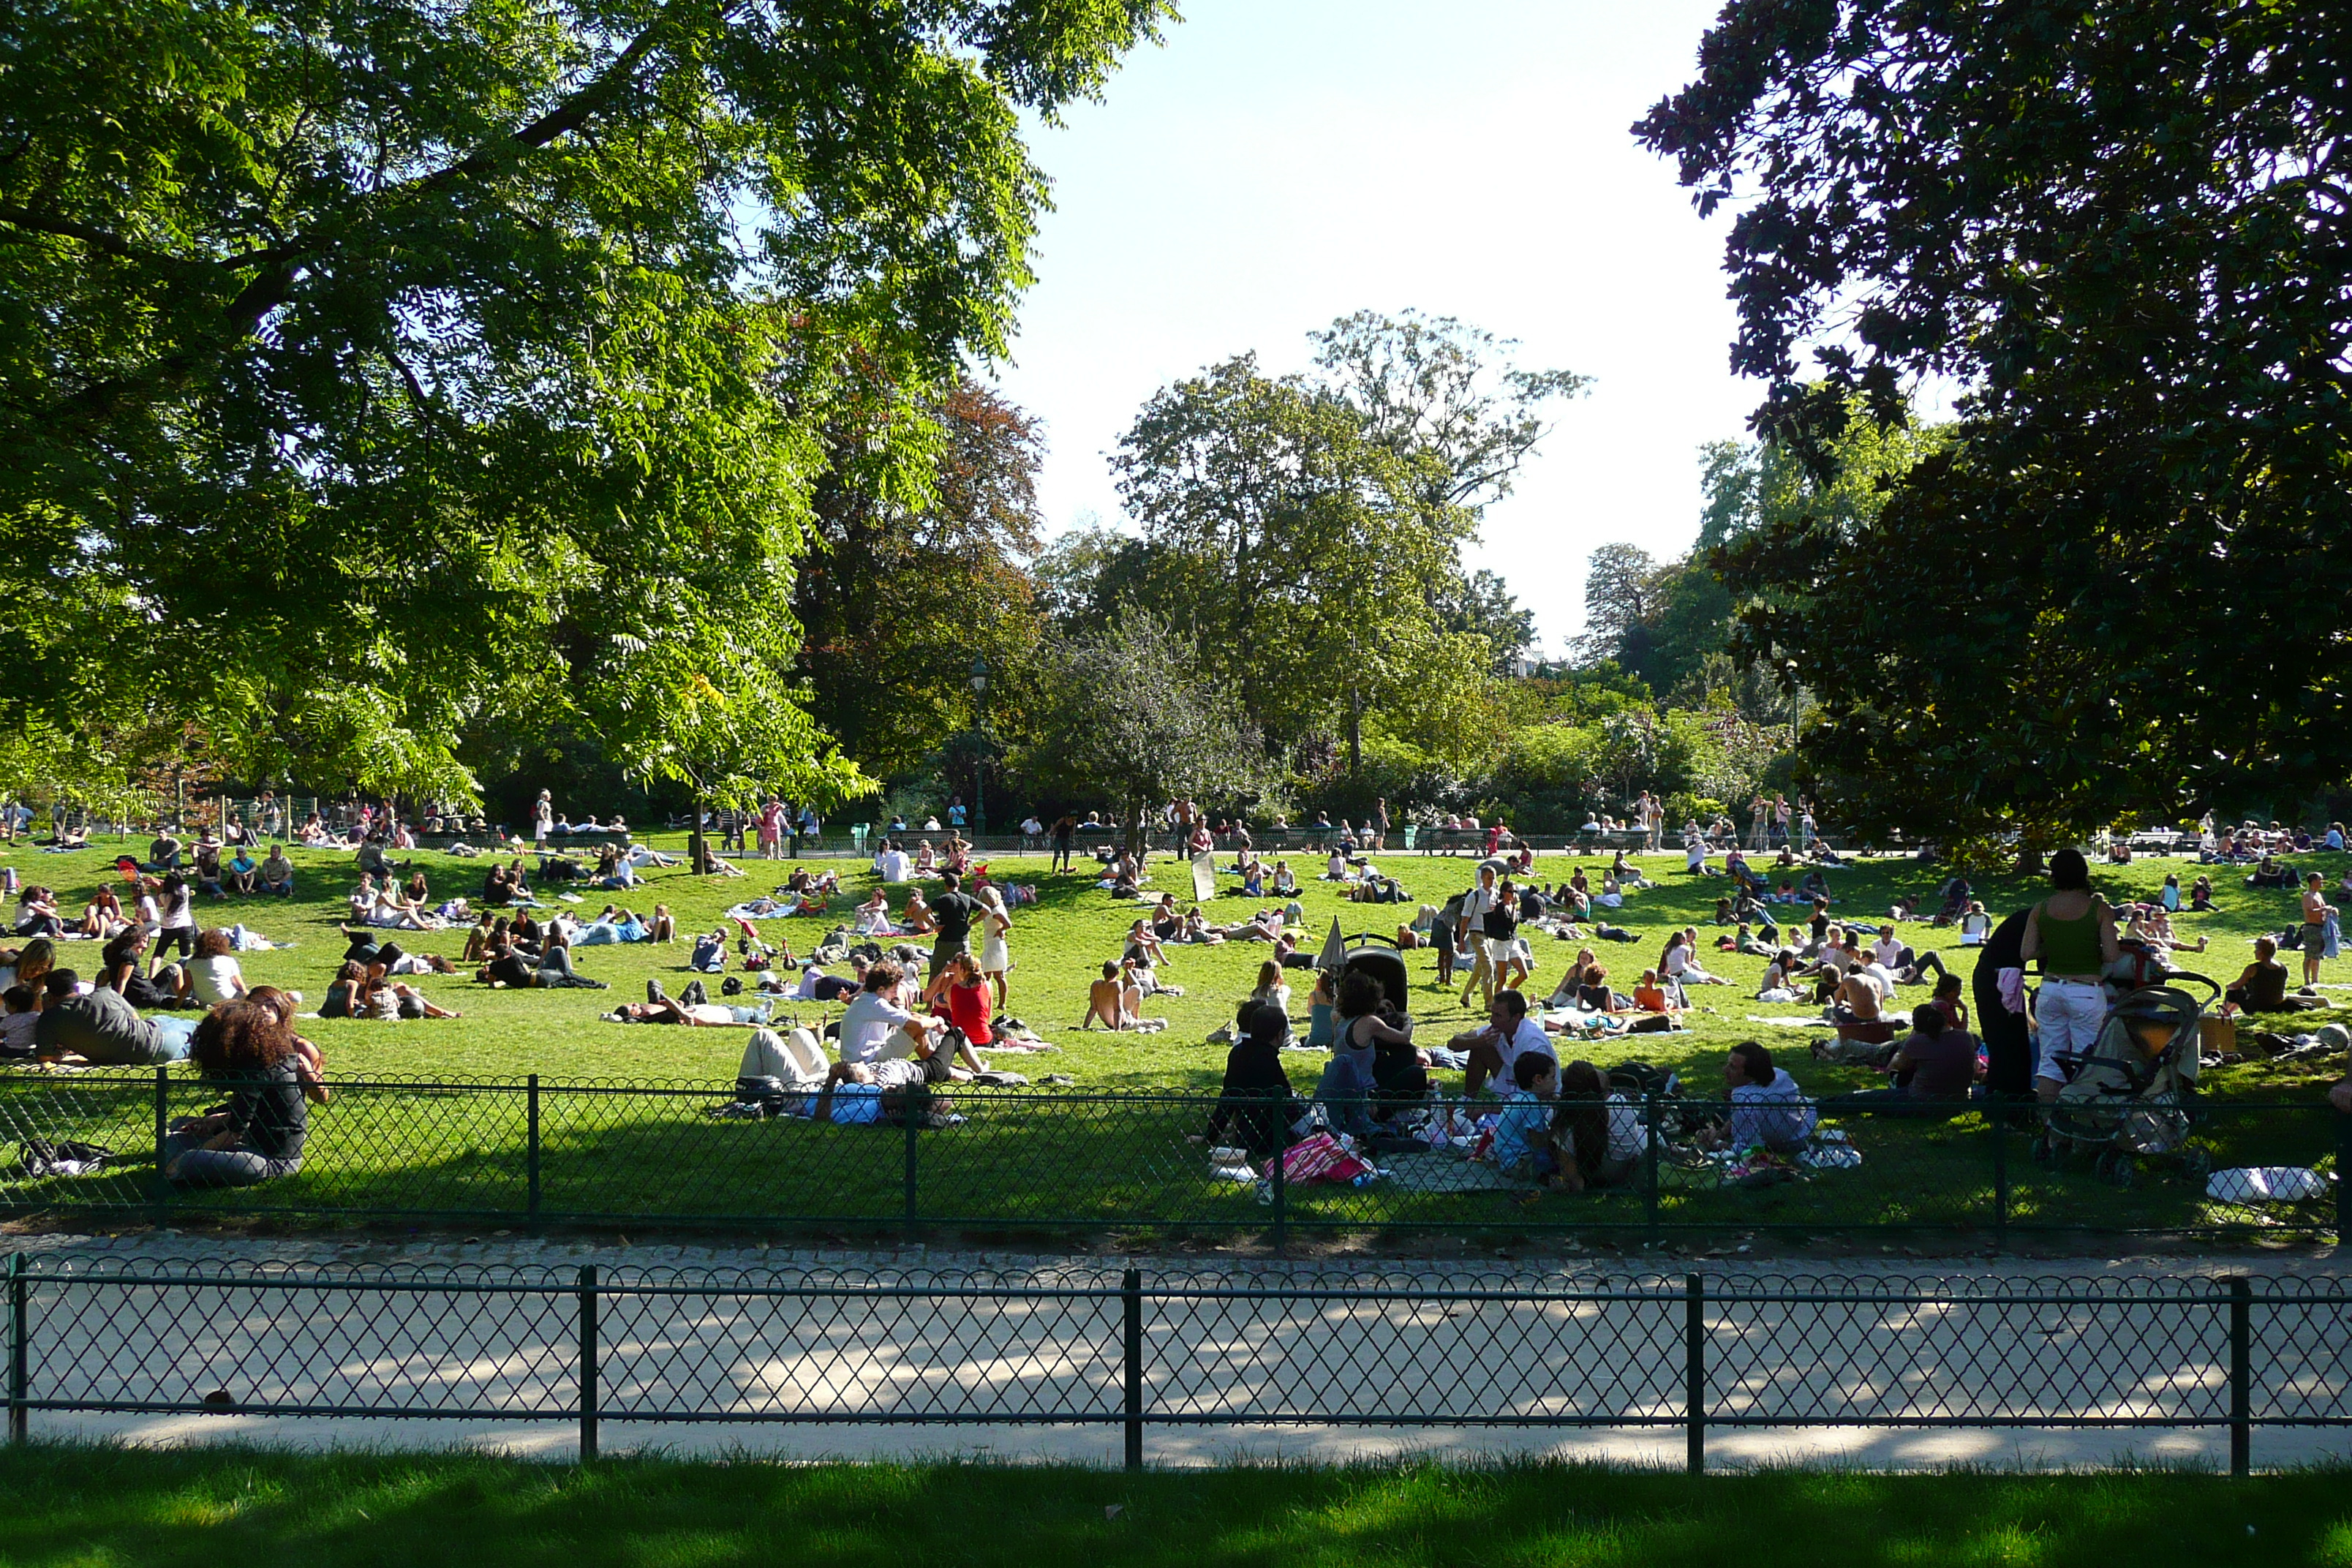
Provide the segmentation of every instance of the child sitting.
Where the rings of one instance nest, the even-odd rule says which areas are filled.
[[[1519,1054],[1513,1064],[1513,1077],[1517,1090],[1499,1113],[1493,1136],[1492,1157],[1502,1173],[1518,1181],[1540,1181],[1549,1186],[1561,1187],[1562,1160],[1552,1132],[1552,1102],[1558,1095],[1558,1065],[1552,1058],[1529,1049]]]

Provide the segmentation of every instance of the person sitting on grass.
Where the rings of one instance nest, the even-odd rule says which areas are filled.
[[[242,1187],[280,1178],[299,1171],[308,1128],[309,1100],[298,1073],[296,1041],[281,1011],[266,1000],[238,1000],[210,1014],[194,1030],[194,1055],[206,1079],[231,1090],[226,1108],[207,1116],[173,1120],[159,1154],[164,1178],[177,1184],[200,1187]]]
[[[1670,1015],[1682,1011],[1655,969],[1644,969],[1635,987],[1633,997],[1634,1007],[1637,1011],[1653,1014]]]
[[[1239,1004],[1234,1025],[1235,1041],[1229,1051],[1219,1098],[1202,1134],[1194,1135],[1193,1142],[1235,1140],[1255,1163],[1278,1154],[1294,1140],[1291,1130],[1307,1112],[1297,1100],[1281,1059],[1282,1047],[1289,1039],[1287,1018],[1278,1009],[1253,999]]]
[[[1514,1084],[1515,1063],[1528,1052],[1556,1060],[1556,1052],[1539,1022],[1528,1016],[1526,996],[1518,989],[1498,988],[1488,1004],[1488,1024],[1486,1028],[1456,1034],[1448,1043],[1450,1048],[1466,1054],[1465,1098],[1474,1099],[1489,1081],[1507,1086]]]
[[[1518,1057],[1512,1068],[1512,1091],[1497,1116],[1491,1146],[1492,1158],[1500,1173],[1514,1181],[1538,1183],[1555,1189],[1566,1189],[1563,1167],[1574,1159],[1571,1152],[1564,1161],[1553,1130],[1553,1103],[1559,1089],[1559,1066],[1554,1057],[1528,1052]]]
[[[2273,938],[2264,935],[2254,942],[2252,961],[2225,991],[2225,1000],[2247,1014],[2270,1014],[2307,1010],[2326,1005],[2318,996],[2288,995],[2289,970],[2276,960],[2277,945]]]
[[[294,868],[285,852],[285,845],[273,841],[269,854],[260,865],[258,872],[259,889],[264,895],[290,898],[294,889]]]
[[[1978,1042],[1968,1031],[1952,1026],[1943,1009],[1932,1003],[1918,1006],[1911,1015],[1912,1033],[1895,1043],[1883,1069],[1894,1079],[1889,1087],[1840,1095],[1823,1102],[1830,1107],[1858,1111],[1918,1116],[1951,1117],[1966,1108],[1976,1074]]]
[[[1131,980],[1134,965],[1130,959],[1117,963],[1104,962],[1099,978],[1089,984],[1088,1010],[1079,1027],[1088,1031],[1098,1026],[1117,1033],[1132,1030],[1140,1026],[1139,1011],[1143,994],[1139,984]]]
[[[1641,1114],[1622,1095],[1612,1094],[1601,1071],[1589,1060],[1575,1060],[1559,1068],[1557,1077],[1557,1103],[1551,1120],[1552,1142],[1559,1171],[1559,1186],[1570,1192],[1623,1185],[1639,1167],[1646,1142]]]
[[[1759,1146],[1783,1154],[1801,1149],[1818,1123],[1818,1109],[1804,1098],[1790,1073],[1777,1067],[1769,1049],[1756,1041],[1743,1041],[1732,1048],[1723,1073],[1732,1105],[1728,1118],[1720,1126],[1701,1130],[1696,1139],[1702,1148],[1743,1151]]]

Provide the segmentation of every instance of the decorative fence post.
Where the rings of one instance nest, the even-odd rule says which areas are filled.
[[[2238,1479],[2248,1477],[2251,1467],[2252,1343],[2252,1282],[2248,1277],[2239,1276],[2228,1279],[2230,1357],[2229,1377],[2231,1475]]]
[[[1144,1411],[1142,1296],[1139,1269],[1129,1268],[1122,1279],[1125,1462],[1128,1471],[1139,1472],[1143,1468],[1143,1416]]]
[[[171,1195],[171,1186],[166,1172],[166,1145],[169,1136],[169,1069],[165,1064],[158,1063],[155,1067],[152,1097],[152,1130],[154,1141],[153,1174],[151,1197],[158,1205],[167,1203]]]
[[[25,1254],[12,1253],[8,1266],[10,1328],[7,1382],[8,1431],[11,1443],[21,1444],[28,1440],[29,1360],[29,1288]]]
[[[2006,1128],[2008,1106],[1995,1100],[1988,1106],[1988,1120],[1992,1145],[1993,1185],[1993,1242],[1996,1252],[2005,1247],[2009,1199],[2009,1177],[2006,1149]]]
[[[910,1242],[918,1237],[919,1230],[918,1173],[918,1142],[920,1113],[911,1109],[907,1112],[903,1141],[903,1211],[902,1223],[905,1238]]]
[[[1706,1329],[1703,1277],[1696,1272],[1685,1276],[1685,1369],[1686,1472],[1695,1476],[1705,1472],[1705,1460]]]
[[[581,1267],[577,1291],[579,1323],[580,1457],[583,1464],[593,1463],[597,1458],[599,1428],[600,1370],[598,1268],[593,1263]]]
[[[527,1213],[533,1220],[539,1216],[541,1207],[541,1109],[539,1074],[533,1073],[528,1076],[527,1104]]]
[[[1654,1087],[1645,1095],[1646,1151],[1644,1200],[1648,1240],[1654,1246],[1660,1240],[1662,1232],[1661,1218],[1660,1164],[1662,1152],[1661,1111],[1658,1093]]]

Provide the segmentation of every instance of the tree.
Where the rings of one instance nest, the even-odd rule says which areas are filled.
[[[1655,594],[1659,564],[1648,552],[1630,543],[1613,542],[1597,547],[1588,559],[1585,590],[1585,628],[1579,641],[1579,653],[1586,663],[1608,659],[1636,674],[1646,658],[1649,644],[1648,629],[1657,612]]]
[[[1112,460],[1123,498],[1152,553],[1138,597],[1223,670],[1248,724],[1284,742],[1346,726],[1353,736],[1361,713],[1424,683],[1440,639],[1430,593],[1451,562],[1449,541],[1425,519],[1409,464],[1371,438],[1352,406],[1299,377],[1267,378],[1247,354],[1158,392],[1140,413]],[[1490,662],[1481,647],[1472,668]]]
[[[789,579],[824,456],[820,433],[849,365],[874,365],[893,386],[945,385],[961,359],[1002,350],[1045,189],[1021,142],[1020,121],[1092,92],[1168,13],[1162,0],[761,7],[730,0],[624,0],[619,5],[447,6],[415,1],[119,5],[54,0],[12,14],[0,158],[0,556],[39,560],[81,611],[68,636],[107,649],[80,689],[8,686],[0,720],[18,734],[147,699],[201,721],[257,777],[289,763],[455,794],[473,788],[457,737],[572,712],[636,771],[677,766],[668,727],[715,692],[731,714],[794,700]],[[760,729],[771,749],[745,764],[806,791],[847,780],[804,722]],[[8,593],[10,634],[28,612]]]
[[[1446,632],[1478,639],[1492,650],[1491,668],[1499,673],[1528,650],[1535,642],[1534,613],[1518,604],[1498,574],[1481,568],[1473,572],[1454,574],[1433,589],[1432,599],[1439,626]]]
[[[1329,329],[1311,335],[1327,387],[1362,415],[1368,436],[1413,468],[1424,517],[1434,526],[1473,531],[1485,506],[1509,494],[1520,468],[1549,429],[1541,411],[1545,403],[1580,395],[1591,378],[1562,370],[1527,371],[1507,362],[1516,343],[1449,318],[1426,318],[1412,310],[1392,319],[1367,310],[1336,321]]]
[[[800,666],[810,680],[810,714],[865,771],[877,777],[905,773],[971,723],[971,665],[978,658],[1000,672],[1014,666],[1036,635],[1035,586],[1022,560],[1036,550],[1035,477],[1043,457],[1043,436],[1024,413],[968,380],[927,408],[925,424],[935,432],[924,490],[904,494],[907,464],[894,456],[874,462],[877,421],[892,416],[887,409],[849,411],[828,426],[829,471],[815,491],[811,546],[795,579],[793,606],[804,634]]]
[[[1702,46],[1700,77],[1635,128],[1649,146],[1674,157],[1703,211],[1738,197],[1727,257],[1741,321],[1734,364],[1769,384],[1759,423],[1820,470],[1861,397],[1878,424],[1896,424],[1906,384],[1938,374],[1965,388],[1950,442],[1893,481],[1874,518],[1800,515],[1758,531],[1731,558],[1746,644],[1790,648],[1837,718],[1807,735],[1811,763],[1837,779],[1856,823],[1977,837],[2015,825],[2033,847],[2113,818],[2316,790],[2352,769],[2352,645],[2337,635],[2352,578],[2342,466],[2352,435],[2352,276],[2341,264],[2352,228],[2341,62],[2352,28],[2340,8],[2271,3],[1932,5],[1911,0],[1842,0],[1801,6],[1733,0]]]
[[[1035,693],[1037,738],[1019,760],[1024,772],[1047,787],[1114,803],[1132,845],[1139,845],[1151,811],[1183,796],[1242,805],[1271,784],[1262,741],[1239,718],[1235,700],[1200,675],[1199,651],[1181,634],[1147,612],[1136,612],[1098,631],[1040,647]]]

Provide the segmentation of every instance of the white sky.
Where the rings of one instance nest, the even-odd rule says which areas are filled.
[[[1596,377],[1584,398],[1557,405],[1557,425],[1511,498],[1490,510],[1474,562],[1502,573],[1555,653],[1580,626],[1584,558],[1598,543],[1630,540],[1664,557],[1686,548],[1697,526],[1699,444],[1739,436],[1761,390],[1727,369],[1734,322],[1720,268],[1724,220],[1698,221],[1667,164],[1635,147],[1627,127],[1690,76],[1714,0],[1187,0],[1165,47],[1132,55],[1099,105],[1081,105],[1032,144],[1055,186],[1003,392],[1045,423],[1049,449],[1040,496],[1051,531],[1092,513],[1123,521],[1105,461],[1145,398],[1161,385],[1249,349],[1275,374],[1307,367],[1306,333],[1359,308],[1454,316],[1523,344],[1519,363]]]

